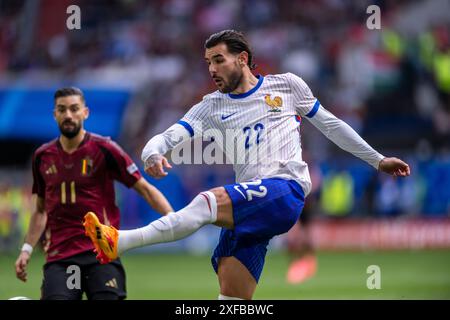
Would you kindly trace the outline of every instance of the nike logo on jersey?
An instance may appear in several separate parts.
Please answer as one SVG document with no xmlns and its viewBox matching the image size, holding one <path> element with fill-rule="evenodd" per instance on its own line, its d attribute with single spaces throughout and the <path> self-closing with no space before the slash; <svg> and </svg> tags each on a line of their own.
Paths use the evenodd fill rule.
<svg viewBox="0 0 450 320">
<path fill-rule="evenodd" d="M 243 194 L 241 190 L 240 191 L 238 186 L 234 186 L 234 189 L 240 193 L 243 197 L 245 199 L 247 199 L 245 195 Z"/>
<path fill-rule="evenodd" d="M 221 119 L 224 120 L 225 120 L 230 117 L 237 113 L 236 111 L 235 113 L 234 113 L 227 115 L 223 115 L 222 113 Z"/>
</svg>

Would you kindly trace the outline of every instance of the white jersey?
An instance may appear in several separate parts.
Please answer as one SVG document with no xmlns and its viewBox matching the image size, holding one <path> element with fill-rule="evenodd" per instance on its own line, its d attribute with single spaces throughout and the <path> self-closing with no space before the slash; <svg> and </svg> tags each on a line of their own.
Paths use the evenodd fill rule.
<svg viewBox="0 0 450 320">
<path fill-rule="evenodd" d="M 376 152 L 349 127 L 322 107 L 305 82 L 299 77 L 291 73 L 274 75 L 258 76 L 258 83 L 254 88 L 243 94 L 224 94 L 219 91 L 206 95 L 201 102 L 192 107 L 178 123 L 170 128 L 159 137 L 155 137 L 149 141 L 143 151 L 142 158 L 145 162 L 153 154 L 163 154 L 177 145 L 180 141 L 174 138 L 175 132 L 180 130 L 180 126 L 184 127 L 184 132 L 192 138 L 204 135 L 208 131 L 208 135 L 226 137 L 218 143 L 233 164 L 237 183 L 241 182 L 274 177 L 298 181 L 306 195 L 311 191 L 311 181 L 307 164 L 303 161 L 300 130 L 300 117 L 306 117 L 329 138 L 346 150 L 367 161 L 376 168 L 383 156 Z M 235 139 L 229 139 L 231 132 Z"/>
<path fill-rule="evenodd" d="M 182 123 L 188 123 L 193 129 L 195 136 L 209 129 L 219 130 L 221 136 L 226 138 L 224 151 L 233 164 L 237 182 L 274 177 L 297 180 L 301 185 L 305 193 L 309 192 L 311 185 L 307 164 L 302 160 L 302 153 L 298 115 L 304 116 L 311 111 L 317 100 L 313 96 L 307 85 L 299 78 L 289 74 L 259 76 L 257 85 L 247 93 L 238 95 L 226 94 L 217 91 L 204 97 L 203 101 L 196 105 L 181 119 Z M 236 141 L 230 141 L 229 132 L 236 132 Z"/>
</svg>

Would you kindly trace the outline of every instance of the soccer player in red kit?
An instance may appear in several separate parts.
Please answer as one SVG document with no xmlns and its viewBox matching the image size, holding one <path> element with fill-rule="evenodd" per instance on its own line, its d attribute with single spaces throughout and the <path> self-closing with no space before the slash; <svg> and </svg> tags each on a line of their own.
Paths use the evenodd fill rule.
<svg viewBox="0 0 450 320">
<path fill-rule="evenodd" d="M 115 300 L 125 298 L 126 293 L 124 268 L 119 260 L 105 265 L 97 262 L 91 241 L 86 237 L 82 222 L 84 214 L 88 211 L 97 212 L 98 218 L 106 224 L 119 228 L 120 218 L 119 210 L 115 203 L 114 180 L 134 189 L 156 210 L 163 215 L 173 210 L 165 197 L 142 177 L 136 165 L 126 153 L 111 139 L 85 131 L 82 124 L 89 114 L 82 91 L 77 88 L 63 88 L 56 91 L 54 97 L 55 103 L 54 116 L 61 133 L 60 137 L 39 147 L 33 155 L 33 194 L 37 194 L 36 209 L 32 215 L 28 232 L 21 252 L 15 264 L 17 277 L 24 282 L 27 278 L 26 269 L 32 250 L 45 231 L 45 241 L 46 263 L 43 269 L 44 276 L 42 286 L 41 299 L 65 299 L 76 300 L 81 299 L 84 291 L 88 299 L 106 299 Z M 79 281 L 68 281 L 77 269 L 81 272 Z"/>
</svg>

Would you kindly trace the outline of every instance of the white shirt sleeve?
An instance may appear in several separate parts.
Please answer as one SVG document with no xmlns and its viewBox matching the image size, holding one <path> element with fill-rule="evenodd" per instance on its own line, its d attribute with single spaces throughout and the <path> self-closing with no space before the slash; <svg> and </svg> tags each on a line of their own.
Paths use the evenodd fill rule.
<svg viewBox="0 0 450 320">
<path fill-rule="evenodd" d="M 147 164 L 147 162 L 151 156 L 158 155 L 164 155 L 169 151 L 173 149 L 178 145 L 185 141 L 190 140 L 191 136 L 188 130 L 182 124 L 176 123 L 170 127 L 162 133 L 155 136 L 148 141 L 145 146 L 142 152 L 141 157 L 142 161 Z"/>
<path fill-rule="evenodd" d="M 379 162 L 385 157 L 376 151 L 365 141 L 347 124 L 333 115 L 322 106 L 317 98 L 315 98 L 311 90 L 305 82 L 299 77 L 291 73 L 286 73 L 287 77 L 291 87 L 294 98 L 295 109 L 300 115 L 305 117 L 329 139 L 345 151 L 349 152 L 370 164 L 376 169 L 378 169 Z"/>
<path fill-rule="evenodd" d="M 371 165 L 378 170 L 379 162 L 385 157 L 375 150 L 364 140 L 347 124 L 343 121 L 339 119 L 319 104 L 319 105 L 313 116 L 306 118 L 328 138 L 342 149 L 353 154 Z"/>
<path fill-rule="evenodd" d="M 188 140 L 202 135 L 202 134 L 209 126 L 207 117 L 209 113 L 209 104 L 208 99 L 204 98 L 201 102 L 195 105 L 184 115 L 182 119 L 162 133 L 155 136 L 148 141 L 143 150 L 141 156 L 142 161 L 148 166 L 151 157 L 157 155 L 163 155 L 172 150 L 180 144 Z"/>
<path fill-rule="evenodd" d="M 291 88 L 294 98 L 294 104 L 296 112 L 301 116 L 307 116 L 311 114 L 317 106 L 318 100 L 314 96 L 311 90 L 308 86 L 303 79 L 291 73 L 286 73 L 287 78 Z"/>
<path fill-rule="evenodd" d="M 200 137 L 204 131 L 210 127 L 208 118 L 211 111 L 210 108 L 210 99 L 205 96 L 202 101 L 193 106 L 182 118 L 178 123 L 184 126 L 189 133 L 192 138 Z"/>
</svg>

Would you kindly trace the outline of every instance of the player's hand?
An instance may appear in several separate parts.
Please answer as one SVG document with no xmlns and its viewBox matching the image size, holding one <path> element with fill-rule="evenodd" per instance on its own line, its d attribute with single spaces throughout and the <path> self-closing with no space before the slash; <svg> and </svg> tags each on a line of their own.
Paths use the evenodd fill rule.
<svg viewBox="0 0 450 320">
<path fill-rule="evenodd" d="M 150 162 L 146 164 L 145 172 L 151 176 L 156 179 L 159 179 L 164 177 L 168 175 L 168 174 L 164 169 L 164 168 L 171 169 L 172 167 L 164 156 L 160 155 L 154 155 L 149 158 Z"/>
<path fill-rule="evenodd" d="M 22 281 L 25 282 L 27 281 L 27 275 L 26 268 L 30 259 L 30 255 L 27 251 L 22 251 L 16 261 L 15 265 L 16 277 Z"/>
<path fill-rule="evenodd" d="M 410 168 L 408 164 L 401 160 L 397 158 L 393 157 L 389 158 L 385 158 L 380 161 L 379 166 L 379 171 L 381 171 L 391 175 L 395 177 L 405 177 L 410 175 Z"/>
</svg>

